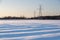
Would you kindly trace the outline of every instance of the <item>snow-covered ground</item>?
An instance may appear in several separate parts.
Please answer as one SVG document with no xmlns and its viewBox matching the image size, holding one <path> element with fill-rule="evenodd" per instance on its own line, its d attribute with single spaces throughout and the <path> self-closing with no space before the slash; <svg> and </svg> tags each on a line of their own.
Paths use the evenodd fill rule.
<svg viewBox="0 0 60 40">
<path fill-rule="evenodd" d="M 60 20 L 0 20 L 0 40 L 60 40 Z"/>
</svg>

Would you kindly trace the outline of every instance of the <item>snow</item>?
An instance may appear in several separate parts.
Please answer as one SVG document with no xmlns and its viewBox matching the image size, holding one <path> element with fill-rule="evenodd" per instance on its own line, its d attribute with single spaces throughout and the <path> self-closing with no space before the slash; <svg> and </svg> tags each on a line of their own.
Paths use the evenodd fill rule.
<svg viewBox="0 0 60 40">
<path fill-rule="evenodd" d="M 0 20 L 0 40 L 60 40 L 60 20 Z"/>
</svg>

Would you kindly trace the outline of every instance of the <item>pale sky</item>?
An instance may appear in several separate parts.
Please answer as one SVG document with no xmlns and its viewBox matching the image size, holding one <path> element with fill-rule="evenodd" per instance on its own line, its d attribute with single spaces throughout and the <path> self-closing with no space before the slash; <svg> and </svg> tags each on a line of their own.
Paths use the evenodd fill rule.
<svg viewBox="0 0 60 40">
<path fill-rule="evenodd" d="M 60 0 L 1 0 L 0 5 L 0 17 L 9 16 L 23 16 L 23 15 L 27 17 L 33 17 L 34 11 L 35 10 L 36 11 L 36 15 L 38 15 L 39 7 L 41 4 L 42 8 L 42 14 L 45 15 L 59 15 L 60 13 Z"/>
</svg>

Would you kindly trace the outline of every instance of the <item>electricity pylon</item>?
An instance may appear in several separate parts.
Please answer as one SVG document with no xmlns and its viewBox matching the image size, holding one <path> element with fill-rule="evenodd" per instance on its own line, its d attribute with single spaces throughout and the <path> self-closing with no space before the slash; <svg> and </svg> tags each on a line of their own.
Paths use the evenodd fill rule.
<svg viewBox="0 0 60 40">
<path fill-rule="evenodd" d="M 34 9 L 34 17 L 36 17 L 36 11 Z"/>
<path fill-rule="evenodd" d="M 39 17 L 42 16 L 42 8 L 40 4 L 39 11 Z"/>
</svg>

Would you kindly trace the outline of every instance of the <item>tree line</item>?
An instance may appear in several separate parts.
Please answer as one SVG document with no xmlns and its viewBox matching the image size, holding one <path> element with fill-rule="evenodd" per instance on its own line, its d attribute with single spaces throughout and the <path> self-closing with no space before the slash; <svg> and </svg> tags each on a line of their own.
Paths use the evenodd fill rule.
<svg viewBox="0 0 60 40">
<path fill-rule="evenodd" d="M 29 18 L 22 16 L 24 17 L 13 17 L 9 16 L 0 18 L 1 19 L 60 19 L 60 15 L 56 15 L 58 16 L 43 16 L 33 17 Z"/>
</svg>

